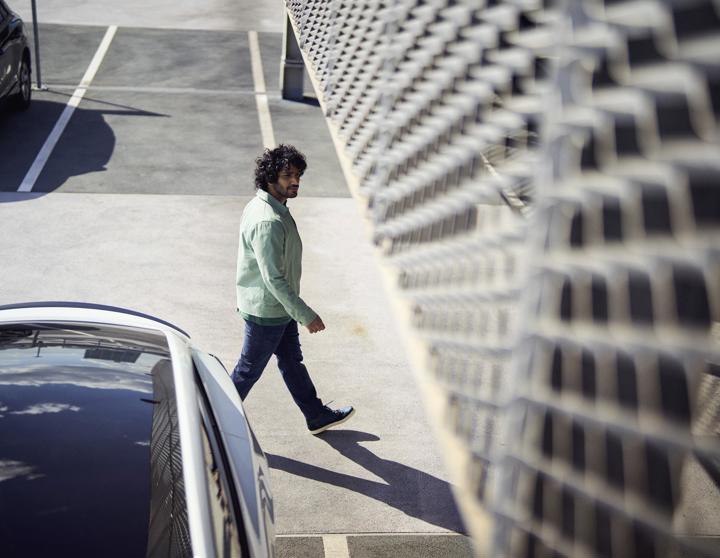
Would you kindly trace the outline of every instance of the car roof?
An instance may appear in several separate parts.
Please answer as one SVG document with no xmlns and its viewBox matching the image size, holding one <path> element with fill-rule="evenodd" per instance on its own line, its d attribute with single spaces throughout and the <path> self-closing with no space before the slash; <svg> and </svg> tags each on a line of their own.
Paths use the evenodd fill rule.
<svg viewBox="0 0 720 558">
<path fill-rule="evenodd" d="M 140 327 L 163 330 L 170 328 L 186 337 L 191 338 L 189 334 L 174 324 L 145 313 L 121 307 L 93 303 L 70 301 L 39 301 L 37 302 L 26 302 L 0 305 L 0 323 L 4 322 L 42 320 L 47 321 L 83 321 Z"/>
</svg>

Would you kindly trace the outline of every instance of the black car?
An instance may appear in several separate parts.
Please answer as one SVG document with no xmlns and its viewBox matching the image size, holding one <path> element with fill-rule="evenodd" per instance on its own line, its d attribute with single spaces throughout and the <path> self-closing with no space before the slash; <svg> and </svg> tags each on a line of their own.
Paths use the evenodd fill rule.
<svg viewBox="0 0 720 558">
<path fill-rule="evenodd" d="M 24 110 L 29 107 L 31 100 L 31 58 L 23 23 L 21 19 L 14 13 L 10 9 L 3 0 L 0 0 L 0 99 L 7 99 L 11 107 L 17 110 Z"/>
</svg>

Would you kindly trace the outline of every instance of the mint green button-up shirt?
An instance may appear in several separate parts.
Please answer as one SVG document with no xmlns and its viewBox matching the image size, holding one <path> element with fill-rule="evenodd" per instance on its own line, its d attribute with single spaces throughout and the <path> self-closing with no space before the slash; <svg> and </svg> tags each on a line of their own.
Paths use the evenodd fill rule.
<svg viewBox="0 0 720 558">
<path fill-rule="evenodd" d="M 300 287 L 302 251 L 302 243 L 294 220 L 288 208 L 265 191 L 257 190 L 256 196 L 246 206 L 241 217 L 236 281 L 238 310 L 244 318 L 279 319 L 293 319 L 306 326 L 318 316 L 300 297 Z"/>
</svg>

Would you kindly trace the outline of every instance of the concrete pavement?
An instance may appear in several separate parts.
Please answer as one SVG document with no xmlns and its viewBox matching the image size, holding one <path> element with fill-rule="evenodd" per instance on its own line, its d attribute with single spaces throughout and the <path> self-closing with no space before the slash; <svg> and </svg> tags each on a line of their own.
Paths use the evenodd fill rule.
<svg viewBox="0 0 720 558">
<path fill-rule="evenodd" d="M 250 30 L 277 32 L 282 32 L 282 0 L 242 1 L 214 0 L 126 0 L 122 2 L 114 2 L 106 0 L 91 2 L 83 0 L 42 0 L 37 2 L 40 21 L 67 24 L 138 27 L 167 28 L 175 29 Z M 30 22 L 31 0 L 12 0 L 11 7 Z"/>
<path fill-rule="evenodd" d="M 345 185 L 319 108 L 280 100 L 277 90 L 280 33 L 266 32 L 266 4 L 225 2 L 189 31 L 180 9 L 163 20 L 170 4 L 144 5 L 154 19 L 128 9 L 118 21 L 132 27 L 120 27 L 94 79 L 29 195 L 15 192 L 93 55 L 115 8 L 101 14 L 98 6 L 77 11 L 43 2 L 44 75 L 51 91 L 38 93 L 28 114 L 0 116 L 0 152 L 4 153 L 0 189 L 1 282 L 0 303 L 34 300 L 81 300 L 129 307 L 167 319 L 186 329 L 201 348 L 216 354 L 231 369 L 241 348 L 242 324 L 234 312 L 234 280 L 238 216 L 252 194 L 253 160 L 262 149 L 245 29 L 258 30 L 275 139 L 294 143 L 308 154 L 309 166 L 299 198 L 290 203 L 305 245 L 303 298 L 321 314 L 329 329 L 319 335 L 301 334 L 305 359 L 322 399 L 357 406 L 358 414 L 342 428 L 317 438 L 309 435 L 273 363 L 245 402 L 248 414 L 271 463 L 279 548 L 282 556 L 314 556 L 325 541 L 311 535 L 343 534 L 352 557 L 401 555 L 464 556 L 470 552 L 466 538 L 453 536 L 463 528 L 393 322 L 362 218 Z M 179 6 L 202 13 L 204 4 L 186 0 Z M 236 18 L 226 27 L 214 18 L 227 13 Z M 440 539 L 416 538 L 421 534 L 436 534 Z"/>
<path fill-rule="evenodd" d="M 310 436 L 273 363 L 246 401 L 247 411 L 273 467 L 278 533 L 435 532 L 460 528 L 438 456 L 431 450 L 432 440 L 392 322 L 388 317 L 381 282 L 352 199 L 298 199 L 293 201 L 293 213 L 304 236 L 305 254 L 304 296 L 321 314 L 329 329 L 318 335 L 301 334 L 305 357 L 321 397 L 355 405 L 359 412 L 343 429 L 318 437 Z M 82 300 L 129 307 L 160 316 L 186 329 L 200 347 L 219 356 L 229 369 L 233 366 L 241 344 L 241 323 L 233 309 L 237 215 L 250 197 L 58 193 L 44 196 L 0 194 L 0 235 L 13 240 L 1 250 L 4 262 L 2 302 L 25 300 Z"/>
</svg>

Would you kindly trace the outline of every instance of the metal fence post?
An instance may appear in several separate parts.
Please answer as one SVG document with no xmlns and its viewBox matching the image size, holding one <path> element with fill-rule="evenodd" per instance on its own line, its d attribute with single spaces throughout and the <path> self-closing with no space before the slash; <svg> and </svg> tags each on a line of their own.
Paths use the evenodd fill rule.
<svg viewBox="0 0 720 558">
<path fill-rule="evenodd" d="M 285 21 L 283 43 L 283 56 L 281 62 L 280 86 L 281 90 L 282 98 L 295 101 L 302 101 L 304 97 L 304 91 L 303 87 L 304 77 L 304 64 L 301 52 L 289 16 L 286 11 L 285 16 Z"/>
<path fill-rule="evenodd" d="M 39 49 L 39 35 L 37 19 L 37 15 L 36 0 L 31 0 L 32 7 L 33 29 L 35 53 L 36 82 L 37 89 L 42 89 L 40 56 Z"/>
</svg>

